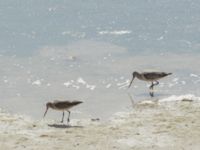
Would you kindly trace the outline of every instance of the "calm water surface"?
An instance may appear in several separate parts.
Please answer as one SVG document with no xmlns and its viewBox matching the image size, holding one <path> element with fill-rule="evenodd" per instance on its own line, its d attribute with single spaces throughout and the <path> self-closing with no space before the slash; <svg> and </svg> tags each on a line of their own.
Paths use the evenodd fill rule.
<svg viewBox="0 0 200 150">
<path fill-rule="evenodd" d="M 137 101 L 141 100 L 150 99 L 148 92 L 148 83 L 135 80 L 131 89 L 126 89 L 133 71 L 157 70 L 160 71 L 173 72 L 173 75 L 166 78 L 160 81 L 160 85 L 156 89 L 156 99 L 176 95 L 193 94 L 199 97 L 200 73 L 199 69 L 200 63 L 199 40 L 200 26 L 200 2 L 195 0 L 184 0 L 180 1 L 172 0 L 161 1 L 157 0 L 115 1 L 109 0 L 105 1 L 79 0 L 75 2 L 68 0 L 57 1 L 53 0 L 35 1 L 36 0 L 6 1 L 1 0 L 0 9 L 0 34 L 0 77 L 1 75 L 0 86 L 1 108 L 11 112 L 29 115 L 38 118 L 42 117 L 46 102 L 58 99 L 76 99 L 83 100 L 84 103 L 75 109 L 74 115 L 85 117 L 94 117 L 107 118 L 116 112 L 131 109 L 131 103 L 128 93 L 132 95 L 133 99 Z M 49 112 L 56 117 L 60 113 Z"/>
</svg>

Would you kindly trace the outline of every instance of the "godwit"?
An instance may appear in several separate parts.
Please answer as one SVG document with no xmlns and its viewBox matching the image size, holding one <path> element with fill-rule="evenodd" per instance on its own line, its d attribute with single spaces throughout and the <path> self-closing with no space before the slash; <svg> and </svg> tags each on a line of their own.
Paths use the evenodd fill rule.
<svg viewBox="0 0 200 150">
<path fill-rule="evenodd" d="M 46 114 L 48 110 L 48 108 L 51 108 L 55 110 L 62 111 L 63 111 L 63 113 L 61 123 L 63 123 L 64 119 L 64 112 L 65 110 L 68 111 L 69 114 L 68 115 L 67 123 L 71 122 L 70 121 L 70 113 L 69 109 L 81 103 L 84 103 L 81 101 L 61 101 L 55 100 L 57 101 L 51 102 L 46 103 L 46 110 L 43 117 L 45 117 Z"/>
<path fill-rule="evenodd" d="M 133 76 L 131 81 L 129 85 L 129 89 L 135 77 L 139 79 L 139 80 L 148 81 L 152 83 L 150 87 L 149 87 L 152 92 L 150 92 L 150 96 L 152 97 L 154 96 L 153 89 L 154 86 L 159 84 L 160 83 L 156 80 L 158 80 L 162 78 L 172 74 L 173 73 L 158 72 L 147 72 L 139 73 L 135 71 L 136 72 L 133 72 L 132 76 Z"/>
</svg>

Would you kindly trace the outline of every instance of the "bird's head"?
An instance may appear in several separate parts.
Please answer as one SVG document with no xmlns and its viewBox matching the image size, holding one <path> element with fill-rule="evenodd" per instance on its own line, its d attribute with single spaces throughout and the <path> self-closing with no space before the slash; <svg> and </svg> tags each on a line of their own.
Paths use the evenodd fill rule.
<svg viewBox="0 0 200 150">
<path fill-rule="evenodd" d="M 138 74 L 138 72 L 134 71 L 132 74 L 132 79 L 128 87 L 129 88 L 130 88 L 134 79 Z"/>
</svg>

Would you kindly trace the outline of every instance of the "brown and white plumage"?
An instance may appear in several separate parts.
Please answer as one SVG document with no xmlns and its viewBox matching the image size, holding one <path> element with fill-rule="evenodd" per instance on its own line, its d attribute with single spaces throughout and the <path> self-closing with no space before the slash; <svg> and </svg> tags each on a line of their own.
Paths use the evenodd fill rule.
<svg viewBox="0 0 200 150">
<path fill-rule="evenodd" d="M 136 72 L 133 72 L 132 76 L 133 76 L 131 81 L 129 85 L 129 89 L 130 87 L 131 86 L 134 79 L 134 78 L 138 78 L 139 80 L 148 81 L 152 83 L 150 87 L 150 89 L 154 90 L 153 89 L 154 86 L 159 84 L 160 83 L 156 80 L 158 80 L 172 74 L 173 73 L 158 72 L 145 72 L 139 73 L 135 71 Z M 150 94 L 153 98 L 153 92 L 150 92 Z M 157 83 L 154 83 L 155 82 Z"/>
<path fill-rule="evenodd" d="M 70 118 L 70 113 L 69 109 L 81 103 L 84 103 L 81 101 L 63 101 L 55 100 L 57 101 L 51 102 L 46 103 L 46 110 L 43 117 L 45 117 L 48 110 L 50 108 L 55 109 L 53 110 L 63 111 L 63 114 L 61 122 L 63 122 L 64 118 L 64 111 L 68 111 L 69 115 L 68 116 L 68 120 L 67 120 L 69 124 Z"/>
</svg>

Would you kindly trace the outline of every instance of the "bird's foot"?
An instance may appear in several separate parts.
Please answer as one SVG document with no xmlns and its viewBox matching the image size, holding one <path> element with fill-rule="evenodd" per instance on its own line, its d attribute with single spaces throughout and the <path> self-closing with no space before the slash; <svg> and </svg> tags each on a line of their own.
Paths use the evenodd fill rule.
<svg viewBox="0 0 200 150">
<path fill-rule="evenodd" d="M 67 122 L 68 126 L 70 122 L 70 119 L 68 119 Z"/>
<path fill-rule="evenodd" d="M 151 90 L 153 90 L 154 85 L 153 84 L 148 88 Z"/>
<path fill-rule="evenodd" d="M 151 97 L 154 97 L 154 92 L 151 92 L 149 93 Z"/>
</svg>

